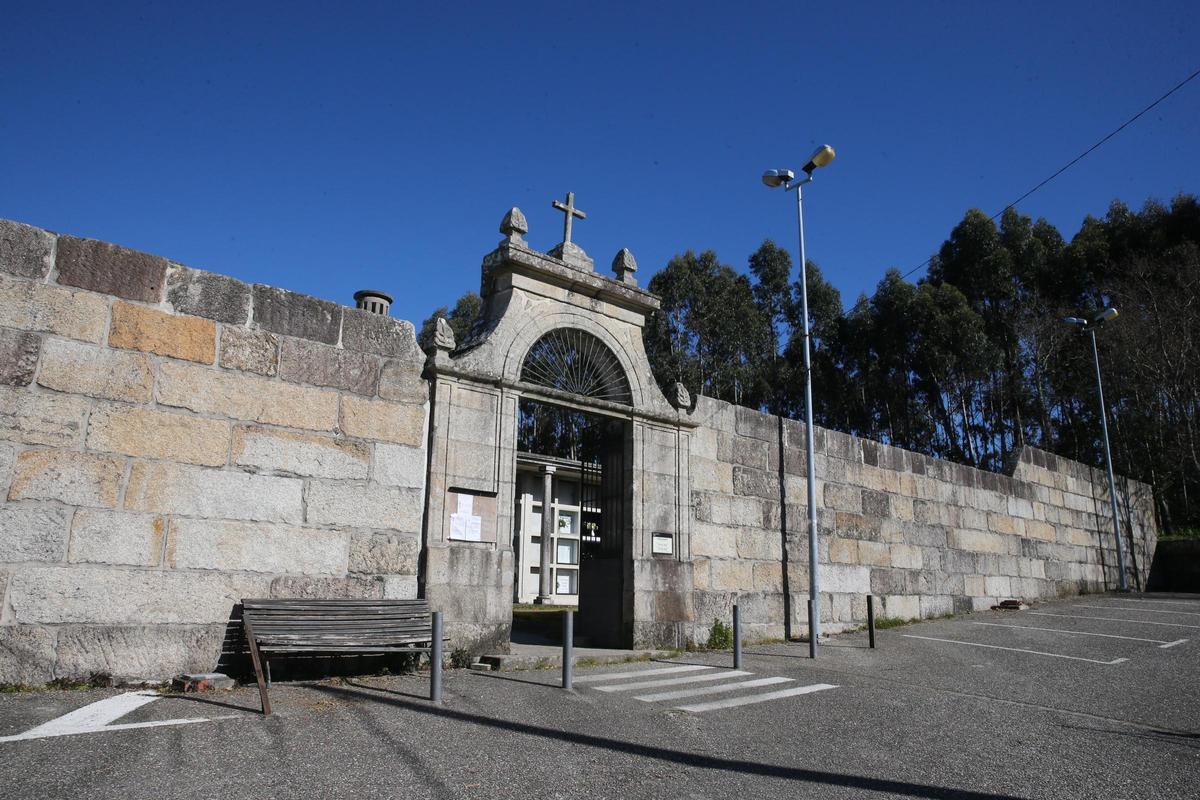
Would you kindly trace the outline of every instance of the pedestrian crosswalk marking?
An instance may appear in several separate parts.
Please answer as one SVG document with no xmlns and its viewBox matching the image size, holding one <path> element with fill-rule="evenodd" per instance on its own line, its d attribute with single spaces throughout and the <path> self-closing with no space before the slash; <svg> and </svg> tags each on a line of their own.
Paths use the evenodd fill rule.
<svg viewBox="0 0 1200 800">
<path fill-rule="evenodd" d="M 819 692 L 839 687 L 822 683 L 757 692 L 764 688 L 796 683 L 795 679 L 778 676 L 767 676 L 744 680 L 755 673 L 715 666 L 691 664 L 686 665 L 647 668 L 628 671 L 593 674 L 576 677 L 575 683 L 585 684 L 582 688 L 607 693 L 640 692 L 632 697 L 640 702 L 673 704 L 690 698 L 726 694 L 720 699 L 673 706 L 677 710 L 699 713 L 720 709 L 764 703 Z"/>
<path fill-rule="evenodd" d="M 690 676 L 647 681 L 640 681 L 632 683 L 614 684 L 594 687 L 597 691 L 608 692 L 616 692 L 645 689 L 690 683 L 720 680 L 727 678 L 748 676 L 754 673 L 736 670 L 731 670 Z"/>
<path fill-rule="evenodd" d="M 681 699 L 689 697 L 741 690 L 783 683 L 793 682 L 793 679 L 780 677 L 769 677 L 745 681 L 665 692 L 636 696 L 635 699 L 646 702 L 651 702 Z"/>
<path fill-rule="evenodd" d="M 837 685 L 823 684 L 815 684 L 807 686 L 795 687 L 763 694 L 729 698 L 693 705 L 679 706 L 675 709 L 697 713 L 758 703 L 837 688 Z"/>
</svg>

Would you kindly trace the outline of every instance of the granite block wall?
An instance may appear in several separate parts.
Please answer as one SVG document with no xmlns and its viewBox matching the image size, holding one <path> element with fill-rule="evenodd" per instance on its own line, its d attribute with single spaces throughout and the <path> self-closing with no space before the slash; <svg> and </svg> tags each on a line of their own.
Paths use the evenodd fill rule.
<svg viewBox="0 0 1200 800">
<path fill-rule="evenodd" d="M 985 608 L 1009 597 L 1034 600 L 1117 588 L 1118 575 L 1106 473 L 1032 448 L 1022 448 L 1011 475 L 986 472 L 817 427 L 815 437 L 822 622 L 833 633 L 865 623 L 867 594 L 880 598 L 881 616 L 914 619 Z M 701 424 L 693 435 L 691 457 L 693 524 L 691 540 L 696 616 L 693 638 L 704 640 L 714 619 L 728 619 L 732 602 L 738 601 L 749 636 L 776 638 L 805 633 L 809 576 L 804 425 L 700 396 L 691 418 Z M 1119 478 L 1118 487 L 1130 587 L 1144 587 L 1157 536 L 1150 486 Z"/>
<path fill-rule="evenodd" d="M 243 597 L 289 596 L 416 597 L 426 466 L 428 388 L 421 376 L 424 361 L 411 324 L 272 287 L 253 285 L 117 246 L 0 220 L 0 683 L 34 684 L 101 673 L 121 678 L 157 678 L 215 666 L 234 606 Z"/>
</svg>

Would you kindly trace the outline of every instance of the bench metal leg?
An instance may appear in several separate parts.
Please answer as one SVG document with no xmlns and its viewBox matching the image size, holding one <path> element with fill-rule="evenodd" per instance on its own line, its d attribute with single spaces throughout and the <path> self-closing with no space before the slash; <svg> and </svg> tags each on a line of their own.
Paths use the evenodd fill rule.
<svg viewBox="0 0 1200 800">
<path fill-rule="evenodd" d="M 271 712 L 267 684 L 264 676 L 263 665 L 264 658 L 260 653 L 251 625 L 246 622 L 245 627 L 246 638 L 248 642 L 257 683 L 259 690 L 263 716 L 269 716 Z"/>
</svg>

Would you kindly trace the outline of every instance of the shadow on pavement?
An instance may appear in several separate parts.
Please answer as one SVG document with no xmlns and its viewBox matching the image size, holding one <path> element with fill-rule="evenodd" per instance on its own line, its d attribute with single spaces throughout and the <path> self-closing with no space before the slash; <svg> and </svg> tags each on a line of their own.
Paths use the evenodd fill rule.
<svg viewBox="0 0 1200 800">
<path fill-rule="evenodd" d="M 518 683 L 546 688 L 561 689 L 559 678 L 550 683 L 526 679 L 494 672 L 480 672 L 472 671 L 471 674 L 474 677 Z"/>
<path fill-rule="evenodd" d="M 416 712 L 488 727 L 511 733 L 561 740 L 575 744 L 630 754 L 685 766 L 719 770 L 744 774 L 852 788 L 867 791 L 887 792 L 920 798 L 958 798 L 962 800 L 1018 800 L 1015 796 L 974 791 L 795 767 L 716 757 L 568 731 L 562 731 L 530 724 L 488 717 L 424 703 L 417 703 L 389 696 L 368 696 L 344 687 L 328 686 L 313 686 L 316 691 L 359 699 L 370 699 Z M 375 691 L 391 694 L 387 689 Z"/>
<path fill-rule="evenodd" d="M 215 706 L 238 711 L 245 711 L 260 714 L 261 710 L 257 695 L 249 699 L 245 705 L 219 701 L 208 697 L 202 697 L 195 694 L 164 694 L 162 699 L 167 699 Z"/>
</svg>

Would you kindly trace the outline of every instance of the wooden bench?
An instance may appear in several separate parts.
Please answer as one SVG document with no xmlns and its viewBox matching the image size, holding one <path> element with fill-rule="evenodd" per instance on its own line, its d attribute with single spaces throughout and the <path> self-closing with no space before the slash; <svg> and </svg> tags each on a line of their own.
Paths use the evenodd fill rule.
<svg viewBox="0 0 1200 800">
<path fill-rule="evenodd" d="M 272 654 L 344 654 L 371 655 L 389 653 L 431 652 L 431 700 L 440 701 L 442 648 L 441 614 L 433 614 L 425 600 L 279 599 L 243 599 L 243 625 L 260 693 L 263 715 L 271 715 L 268 689 L 270 672 L 268 658 Z"/>
</svg>

